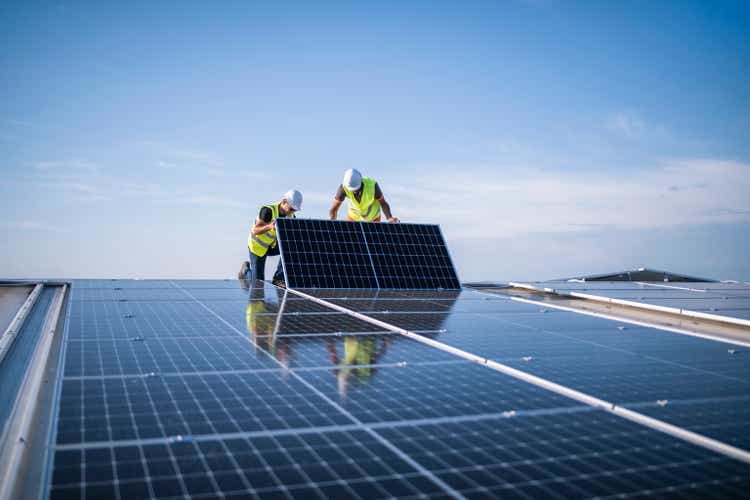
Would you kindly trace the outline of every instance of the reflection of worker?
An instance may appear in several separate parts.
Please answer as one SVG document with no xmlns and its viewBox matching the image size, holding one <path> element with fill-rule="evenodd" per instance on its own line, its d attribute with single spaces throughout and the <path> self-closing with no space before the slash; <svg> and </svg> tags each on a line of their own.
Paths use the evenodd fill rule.
<svg viewBox="0 0 750 500">
<path fill-rule="evenodd" d="M 355 375 L 360 382 L 365 382 L 375 375 L 376 370 L 374 366 L 386 351 L 390 343 L 389 335 L 381 337 L 382 342 L 378 349 L 378 336 L 367 336 L 348 336 L 344 338 L 344 358 L 340 361 L 334 338 L 329 337 L 327 344 L 330 362 L 339 368 L 333 371 L 337 378 L 339 394 L 344 397 L 347 391 L 348 381 L 351 375 Z"/>
<path fill-rule="evenodd" d="M 266 351 L 278 360 L 284 368 L 288 368 L 290 361 L 289 345 L 285 338 L 279 339 L 277 335 L 281 316 L 286 298 L 286 290 L 279 305 L 279 295 L 282 291 L 275 288 L 266 290 L 262 285 L 250 287 L 250 294 L 246 309 L 246 327 L 252 341 L 255 346 Z"/>
<path fill-rule="evenodd" d="M 256 279 L 265 280 L 265 257 L 279 255 L 275 223 L 276 219 L 280 217 L 295 217 L 294 213 L 300 210 L 302 205 L 302 194 L 296 190 L 289 190 L 283 197 L 281 201 L 261 207 L 247 240 L 249 249 L 249 261 L 244 262 L 238 277 L 252 281 Z M 273 277 L 273 283 L 277 285 L 284 285 L 284 280 L 282 264 L 280 261 Z"/>
<path fill-rule="evenodd" d="M 329 212 L 330 219 L 335 221 L 339 209 L 345 198 L 349 198 L 348 220 L 357 221 L 381 221 L 381 206 L 388 222 L 399 222 L 399 219 L 392 216 L 390 208 L 377 182 L 373 179 L 362 176 L 360 172 L 354 169 L 350 169 L 345 172 L 343 180 L 335 195 L 333 204 Z"/>
</svg>

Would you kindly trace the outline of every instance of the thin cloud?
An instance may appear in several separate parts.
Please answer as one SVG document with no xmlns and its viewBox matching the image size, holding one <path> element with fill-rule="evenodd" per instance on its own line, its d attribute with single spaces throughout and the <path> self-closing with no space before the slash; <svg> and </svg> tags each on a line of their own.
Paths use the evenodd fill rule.
<svg viewBox="0 0 750 500">
<path fill-rule="evenodd" d="M 422 187 L 405 191 L 395 185 L 389 188 L 389 199 L 395 215 L 405 220 L 430 222 L 439 221 L 452 237 L 499 236 L 519 235 L 534 232 L 583 232 L 605 227 L 628 229 L 647 229 L 706 223 L 750 221 L 750 214 L 747 210 L 747 194 L 750 190 L 750 164 L 707 159 L 690 159 L 663 162 L 639 172 L 626 171 L 595 175 L 526 168 L 496 170 L 458 166 L 452 169 L 434 169 L 430 176 L 414 179 L 412 184 Z M 669 190 L 676 180 L 681 181 L 680 190 Z M 480 188 L 471 179 L 482 179 Z"/>
<path fill-rule="evenodd" d="M 99 167 L 96 163 L 84 160 L 57 160 L 55 161 L 39 161 L 32 164 L 34 169 L 41 172 L 48 172 L 52 171 L 57 172 L 73 171 L 94 172 L 99 172 Z"/>
<path fill-rule="evenodd" d="M 208 195 L 196 195 L 181 199 L 183 203 L 194 205 L 228 208 L 244 208 L 246 204 L 230 198 Z"/>
<path fill-rule="evenodd" d="M 211 151 L 199 150 L 174 145 L 158 141 L 150 141 L 139 141 L 137 145 L 152 152 L 156 152 L 159 157 L 167 158 L 167 160 L 162 160 L 170 163 L 174 162 L 209 165 L 212 166 L 219 166 L 223 164 L 223 160 L 221 156 Z"/>
<path fill-rule="evenodd" d="M 609 130 L 623 135 L 629 138 L 635 138 L 644 134 L 647 129 L 647 124 L 637 113 L 626 111 L 621 111 L 608 118 L 606 122 L 606 126 Z"/>
<path fill-rule="evenodd" d="M 58 233 L 67 233 L 71 232 L 67 229 L 59 226 L 53 225 L 35 220 L 30 220 L 19 220 L 4 222 L 1 225 L 10 229 L 26 231 L 34 231 Z"/>
</svg>

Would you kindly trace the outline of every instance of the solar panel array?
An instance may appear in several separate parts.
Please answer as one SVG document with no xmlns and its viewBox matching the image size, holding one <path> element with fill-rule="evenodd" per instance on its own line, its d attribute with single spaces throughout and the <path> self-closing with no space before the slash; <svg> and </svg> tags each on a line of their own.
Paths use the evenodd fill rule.
<svg viewBox="0 0 750 500">
<path fill-rule="evenodd" d="M 64 362 L 49 466 L 48 489 L 51 498 L 304 498 L 477 497 L 560 498 L 628 495 L 741 497 L 750 486 L 749 465 L 488 368 L 287 291 L 259 283 L 248 290 L 236 281 L 78 281 L 73 284 L 64 342 Z M 382 321 L 545 378 L 747 450 L 750 446 L 750 366 L 745 357 L 729 354 L 725 344 L 606 320 L 557 311 L 471 291 L 429 291 L 309 289 L 300 291 Z"/>
<path fill-rule="evenodd" d="M 750 284 L 733 282 L 650 283 L 646 282 L 534 282 L 529 285 L 539 289 L 551 289 L 561 293 L 574 293 L 590 295 L 606 299 L 622 300 L 638 305 L 668 308 L 678 311 L 690 311 L 732 319 L 744 320 L 745 324 L 750 325 Z"/>
<path fill-rule="evenodd" d="M 294 288 L 437 289 L 458 289 L 460 284 L 440 229 L 437 225 L 401 223 L 397 224 L 301 219 L 278 219 L 276 223 L 287 287 Z"/>
</svg>

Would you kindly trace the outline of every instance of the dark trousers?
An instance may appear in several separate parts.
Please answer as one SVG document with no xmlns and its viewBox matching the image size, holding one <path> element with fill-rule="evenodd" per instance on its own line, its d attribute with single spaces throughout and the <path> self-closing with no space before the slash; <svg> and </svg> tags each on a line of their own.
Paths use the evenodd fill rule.
<svg viewBox="0 0 750 500">
<path fill-rule="evenodd" d="M 247 278 L 251 284 L 254 279 L 265 280 L 265 271 L 266 257 L 279 255 L 278 246 L 269 248 L 268 252 L 262 257 L 256 255 L 251 251 L 249 249 L 249 259 L 250 265 L 248 269 Z M 280 259 L 277 268 L 273 276 L 273 281 L 280 280 L 284 281 L 283 266 Z"/>
</svg>

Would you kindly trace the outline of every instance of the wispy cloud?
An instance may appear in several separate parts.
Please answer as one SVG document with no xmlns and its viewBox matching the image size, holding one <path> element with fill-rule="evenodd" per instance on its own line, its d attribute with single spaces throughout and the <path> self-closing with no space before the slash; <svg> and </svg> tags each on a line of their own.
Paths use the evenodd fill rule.
<svg viewBox="0 0 750 500">
<path fill-rule="evenodd" d="M 49 232 L 56 233 L 69 233 L 70 231 L 63 227 L 35 220 L 24 219 L 22 220 L 15 220 L 2 222 L 0 225 L 13 230 Z"/>
<path fill-rule="evenodd" d="M 201 150 L 179 146 L 159 141 L 145 140 L 136 143 L 138 147 L 161 157 L 163 162 L 170 163 L 184 163 L 193 165 L 198 164 L 208 166 L 220 166 L 224 163 L 223 158 L 219 154 L 209 151 Z"/>
<path fill-rule="evenodd" d="M 33 168 L 41 172 L 64 172 L 68 171 L 89 172 L 95 172 L 99 171 L 99 165 L 93 162 L 85 160 L 74 159 L 72 160 L 39 161 L 32 164 Z"/>
<path fill-rule="evenodd" d="M 246 204 L 230 198 L 210 195 L 193 195 L 185 198 L 181 198 L 180 201 L 187 204 L 194 205 L 239 209 L 246 208 Z"/>
<path fill-rule="evenodd" d="M 411 189 L 404 186 L 390 186 L 387 193 L 395 214 L 407 220 L 438 221 L 456 237 L 503 236 L 533 232 L 581 232 L 603 227 L 630 229 L 654 228 L 706 223 L 750 221 L 750 203 L 746 194 L 750 191 L 750 164 L 707 159 L 667 160 L 641 171 L 610 172 L 605 175 L 574 173 L 528 168 L 495 170 L 462 166 L 451 169 L 435 169 L 432 174 L 415 180 L 420 189 Z"/>
<path fill-rule="evenodd" d="M 609 130 L 622 134 L 629 138 L 635 138 L 640 136 L 646 132 L 647 128 L 647 124 L 637 113 L 630 111 L 620 111 L 607 119 L 606 126 Z"/>
</svg>

